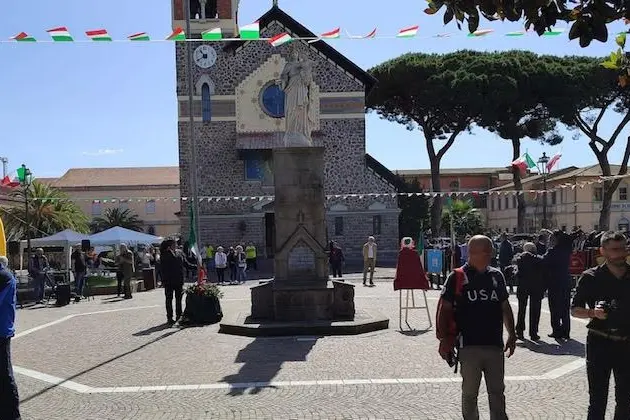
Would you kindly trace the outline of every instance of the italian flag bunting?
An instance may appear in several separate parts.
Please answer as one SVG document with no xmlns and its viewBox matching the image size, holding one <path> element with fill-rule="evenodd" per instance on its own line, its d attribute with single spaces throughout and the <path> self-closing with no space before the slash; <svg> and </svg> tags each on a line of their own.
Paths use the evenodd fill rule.
<svg viewBox="0 0 630 420">
<path fill-rule="evenodd" d="M 557 36 L 562 34 L 566 30 L 563 28 L 554 29 L 547 31 L 543 33 L 543 36 Z"/>
<path fill-rule="evenodd" d="M 325 39 L 336 39 L 340 38 L 340 36 L 341 28 L 337 28 L 331 31 L 327 32 L 326 32 L 320 35 L 320 38 Z"/>
<path fill-rule="evenodd" d="M 150 41 L 150 37 L 144 32 L 140 32 L 142 33 L 138 33 L 128 36 L 128 40 L 131 41 Z"/>
<path fill-rule="evenodd" d="M 260 29 L 259 22 L 254 22 L 254 23 L 243 26 L 239 29 L 240 38 L 246 40 L 256 40 L 260 39 Z"/>
<path fill-rule="evenodd" d="M 555 153 L 549 161 L 546 166 L 548 172 L 552 172 L 551 171 L 556 165 L 560 159 L 562 155 L 559 153 Z"/>
<path fill-rule="evenodd" d="M 415 37 L 418 31 L 419 27 L 420 26 L 416 25 L 411 27 L 401 29 L 397 35 L 398 38 L 410 38 Z"/>
<path fill-rule="evenodd" d="M 377 28 L 374 28 L 370 33 L 362 37 L 364 39 L 375 38 L 377 33 Z"/>
<path fill-rule="evenodd" d="M 525 154 L 511 163 L 511 166 L 514 167 L 518 168 L 522 175 L 526 174 L 527 170 L 531 169 L 536 167 L 536 164 L 527 152 Z"/>
<path fill-rule="evenodd" d="M 269 39 L 269 42 L 274 48 L 292 41 L 292 37 L 287 33 L 281 33 Z"/>
<path fill-rule="evenodd" d="M 487 35 L 495 31 L 491 29 L 481 29 L 468 34 L 468 37 L 479 37 Z"/>
<path fill-rule="evenodd" d="M 86 35 L 93 41 L 100 41 L 111 42 L 112 40 L 111 36 L 108 34 L 107 30 L 103 29 L 99 29 L 101 30 L 96 30 L 86 31 Z"/>
<path fill-rule="evenodd" d="M 10 38 L 10 39 L 19 42 L 36 42 L 36 39 L 33 37 L 24 32 L 22 32 Z"/>
<path fill-rule="evenodd" d="M 215 28 L 208 30 L 204 31 L 201 35 L 203 40 L 221 40 L 223 37 L 221 28 Z"/>
<path fill-rule="evenodd" d="M 58 42 L 70 42 L 74 41 L 72 37 L 68 31 L 66 27 L 57 27 L 59 28 L 55 28 L 47 30 L 53 41 Z"/>
<path fill-rule="evenodd" d="M 180 27 L 176 27 L 173 31 L 170 36 L 166 38 L 166 40 L 179 41 L 184 41 L 186 40 L 186 36 L 184 30 Z"/>
</svg>

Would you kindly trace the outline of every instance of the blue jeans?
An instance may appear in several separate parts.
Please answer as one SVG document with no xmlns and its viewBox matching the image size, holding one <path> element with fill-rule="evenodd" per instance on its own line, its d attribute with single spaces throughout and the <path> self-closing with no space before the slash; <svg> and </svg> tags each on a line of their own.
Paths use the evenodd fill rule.
<svg viewBox="0 0 630 420">
<path fill-rule="evenodd" d="M 41 301 L 44 299 L 45 285 L 46 279 L 45 275 L 38 275 L 33 277 L 33 283 L 35 299 L 37 301 Z"/>
<path fill-rule="evenodd" d="M 0 338 L 0 390 L 3 390 L 0 393 L 0 419 L 7 420 L 20 420 L 18 389 L 14 377 L 11 359 L 11 352 L 10 347 L 11 337 Z"/>
<path fill-rule="evenodd" d="M 247 281 L 246 271 L 246 267 L 238 267 L 238 280 L 239 282 L 243 282 Z"/>
<path fill-rule="evenodd" d="M 75 280 L 76 294 L 80 296 L 83 296 L 83 289 L 85 284 L 86 274 L 85 272 L 74 272 Z"/>
</svg>

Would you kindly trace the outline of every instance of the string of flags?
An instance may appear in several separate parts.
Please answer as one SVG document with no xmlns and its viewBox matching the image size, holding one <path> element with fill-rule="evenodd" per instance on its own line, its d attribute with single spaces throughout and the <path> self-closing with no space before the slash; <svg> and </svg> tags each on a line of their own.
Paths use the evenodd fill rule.
<svg viewBox="0 0 630 420">
<path fill-rule="evenodd" d="M 270 38 L 261 36 L 259 23 L 255 22 L 239 27 L 239 37 L 226 37 L 221 28 L 211 28 L 201 33 L 201 41 L 264 41 L 276 47 L 295 40 L 304 40 L 311 43 L 323 40 L 348 39 L 356 40 L 375 39 L 394 39 L 398 38 L 405 39 L 418 38 L 419 24 L 400 29 L 396 35 L 380 35 L 377 28 L 364 35 L 353 35 L 346 31 L 343 37 L 341 27 L 323 33 L 314 37 L 295 37 L 285 32 Z M 171 41 L 182 42 L 199 42 L 199 39 L 187 38 L 184 30 L 180 27 L 175 28 L 166 38 L 152 38 L 145 31 L 129 35 L 124 39 L 114 39 L 106 29 L 98 29 L 85 31 L 86 39 L 76 39 L 67 28 L 62 26 L 47 30 L 50 39 L 44 40 L 37 39 L 33 36 L 25 32 L 21 32 L 2 42 L 60 43 L 69 42 L 161 42 Z M 466 35 L 467 37 L 476 38 L 486 36 L 496 32 L 492 29 L 480 29 Z M 544 37 L 556 36 L 564 33 L 565 28 L 556 28 L 543 33 Z M 505 33 L 504 36 L 513 37 L 524 36 L 535 32 L 523 30 Z M 456 33 L 442 33 L 420 38 L 447 38 L 458 34 Z"/>
<path fill-rule="evenodd" d="M 602 184 L 607 181 L 630 178 L 630 174 L 600 177 L 596 180 L 566 183 L 544 190 L 540 189 L 508 190 L 464 191 L 434 192 L 407 192 L 385 193 L 360 193 L 332 194 L 324 196 L 327 200 L 366 199 L 387 197 L 391 198 L 404 197 L 448 198 L 461 199 L 476 197 L 508 196 L 524 194 L 532 194 L 534 198 L 539 194 L 550 193 L 567 188 L 573 189 L 595 184 Z M 33 197 L 31 201 L 53 201 L 57 200 L 80 201 L 88 201 L 96 204 L 100 203 L 107 204 L 162 201 L 170 201 L 174 202 L 181 201 L 186 202 L 193 199 L 189 197 L 163 197 L 144 196 L 140 197 L 133 197 L 79 198 L 69 197 L 41 198 Z M 274 201 L 274 195 L 268 195 L 258 196 L 254 195 L 232 196 L 204 196 L 198 197 L 199 202 L 256 201 Z M 6 199 L 10 197 L 0 195 L 0 199 Z M 8 186 L 1 183 L 0 186 Z"/>
</svg>

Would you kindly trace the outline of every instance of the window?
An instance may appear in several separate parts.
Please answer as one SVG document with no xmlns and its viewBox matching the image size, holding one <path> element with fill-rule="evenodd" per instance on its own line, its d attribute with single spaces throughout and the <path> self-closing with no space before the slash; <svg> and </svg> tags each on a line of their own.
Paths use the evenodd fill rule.
<svg viewBox="0 0 630 420">
<path fill-rule="evenodd" d="M 495 209 L 495 201 L 493 197 L 491 200 L 491 211 L 494 211 Z"/>
<path fill-rule="evenodd" d="M 557 195 L 556 191 L 553 191 L 551 195 L 551 205 L 556 205 L 557 203 Z"/>
<path fill-rule="evenodd" d="M 338 236 L 343 235 L 343 227 L 344 229 L 343 222 L 343 217 L 335 217 L 334 221 L 335 225 L 335 236 Z"/>
<path fill-rule="evenodd" d="M 101 203 L 99 202 L 93 202 L 92 205 L 91 212 L 92 216 L 99 216 L 102 214 Z"/>
<path fill-rule="evenodd" d="M 156 204 L 155 200 L 150 200 L 146 202 L 145 209 L 145 213 L 148 214 L 155 214 L 156 212 Z"/>
<path fill-rule="evenodd" d="M 262 159 L 255 157 L 245 159 L 245 179 L 248 181 L 263 181 L 265 173 L 264 172 L 265 163 Z"/>
<path fill-rule="evenodd" d="M 274 82 L 269 82 L 261 91 L 259 99 L 261 108 L 268 116 L 275 118 L 283 118 L 285 113 L 284 106 L 284 91 Z"/>
<path fill-rule="evenodd" d="M 498 210 L 502 210 L 502 202 L 500 196 L 497 200 L 498 206 Z"/>
<path fill-rule="evenodd" d="M 505 209 L 509 209 L 509 197 L 506 196 L 505 199 Z"/>
<path fill-rule="evenodd" d="M 208 83 L 203 83 L 201 91 L 202 95 L 202 121 L 207 122 L 211 121 L 211 95 L 210 88 Z"/>
<path fill-rule="evenodd" d="M 603 199 L 603 188 L 601 187 L 595 187 L 593 190 L 593 195 L 594 201 L 601 202 Z"/>
<path fill-rule="evenodd" d="M 513 208 L 517 208 L 518 207 L 517 204 L 517 197 L 515 194 L 512 198 L 512 206 Z"/>
<path fill-rule="evenodd" d="M 382 219 L 380 215 L 376 215 L 374 216 L 373 217 L 373 234 L 376 235 L 380 235 L 381 233 L 381 227 Z"/>
<path fill-rule="evenodd" d="M 619 197 L 619 201 L 626 201 L 628 200 L 627 187 L 620 187 L 618 191 Z"/>
</svg>

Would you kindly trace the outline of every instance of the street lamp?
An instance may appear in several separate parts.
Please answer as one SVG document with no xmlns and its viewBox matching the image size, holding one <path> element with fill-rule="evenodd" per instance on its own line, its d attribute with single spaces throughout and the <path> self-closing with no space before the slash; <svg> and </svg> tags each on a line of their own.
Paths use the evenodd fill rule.
<svg viewBox="0 0 630 420">
<path fill-rule="evenodd" d="M 24 220 L 26 227 L 27 251 L 27 267 L 29 266 L 31 259 L 32 254 L 31 245 L 31 237 L 29 216 L 28 193 L 30 187 L 32 183 L 32 174 L 30 170 L 23 163 L 21 167 L 18 171 L 18 176 L 20 184 L 23 188 L 25 209 L 25 215 Z"/>
<path fill-rule="evenodd" d="M 543 213 L 542 228 L 547 230 L 547 180 L 548 170 L 547 165 L 550 159 L 544 152 L 538 161 L 538 166 L 539 174 L 541 174 L 543 179 Z"/>
</svg>

